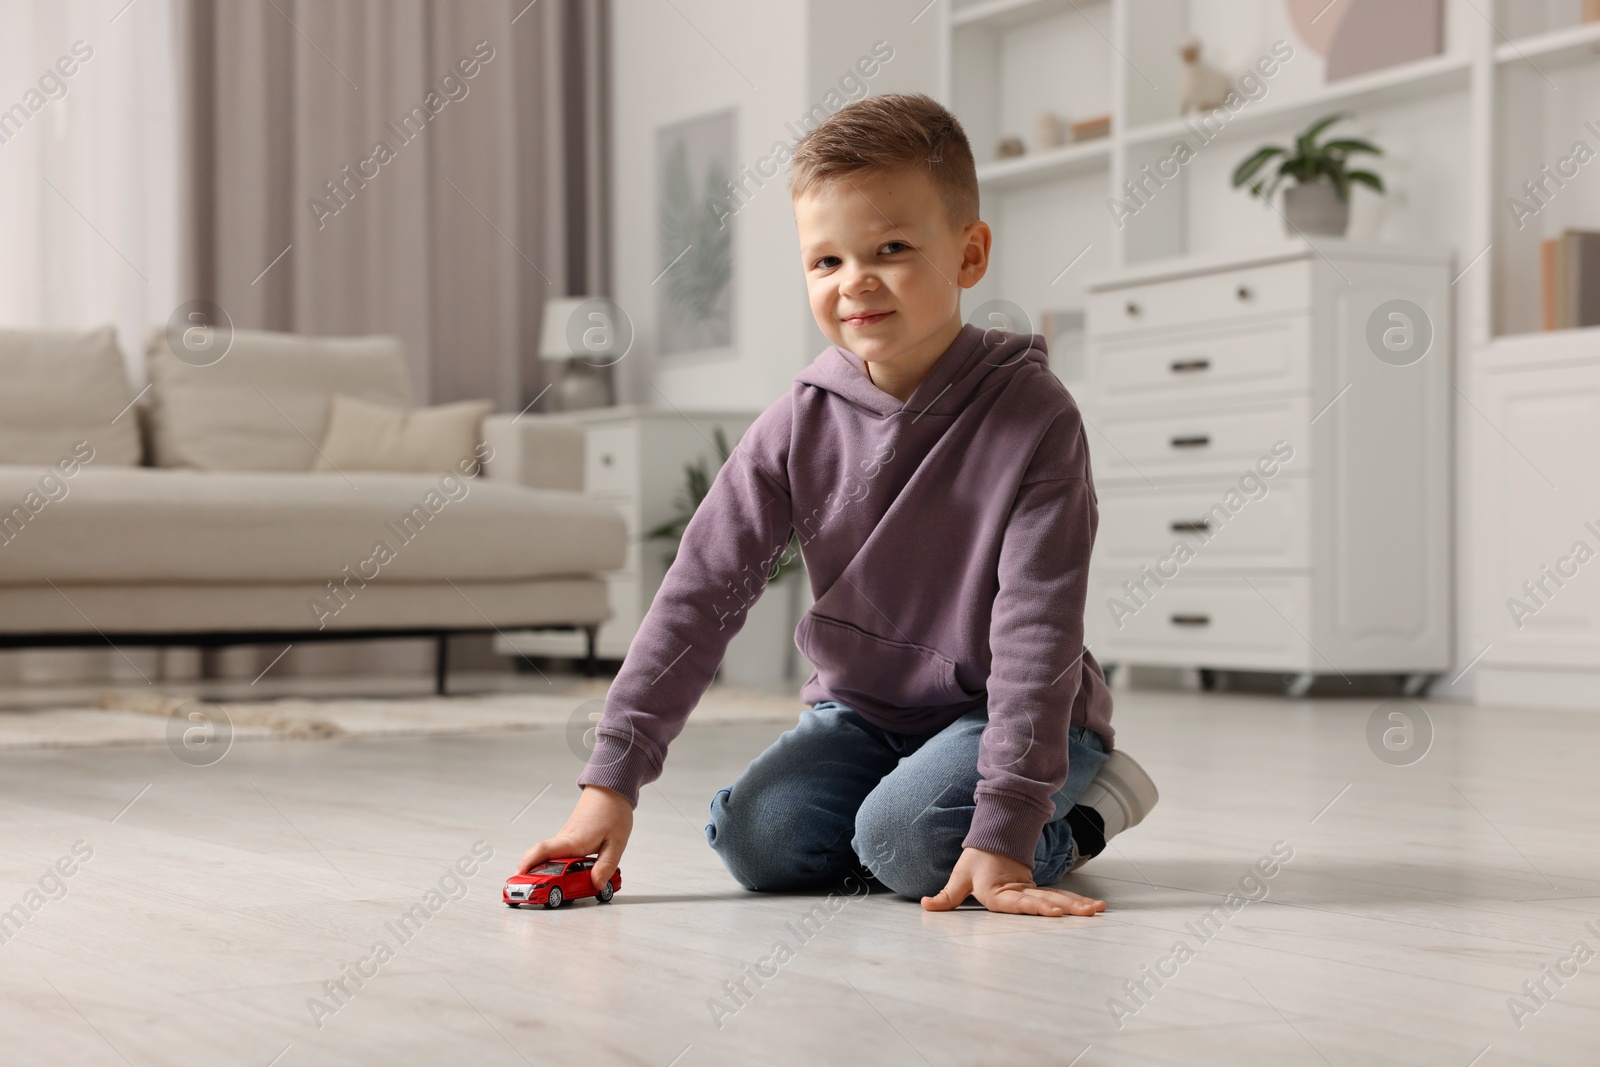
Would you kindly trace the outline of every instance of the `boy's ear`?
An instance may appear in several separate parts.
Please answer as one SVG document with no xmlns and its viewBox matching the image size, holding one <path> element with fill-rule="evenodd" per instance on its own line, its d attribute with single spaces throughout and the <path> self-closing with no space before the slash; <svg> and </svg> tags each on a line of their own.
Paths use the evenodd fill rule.
<svg viewBox="0 0 1600 1067">
<path fill-rule="evenodd" d="M 992 230 L 986 222 L 977 220 L 967 225 L 963 232 L 963 259 L 958 275 L 958 282 L 964 288 L 972 288 L 986 275 L 992 244 Z"/>
</svg>

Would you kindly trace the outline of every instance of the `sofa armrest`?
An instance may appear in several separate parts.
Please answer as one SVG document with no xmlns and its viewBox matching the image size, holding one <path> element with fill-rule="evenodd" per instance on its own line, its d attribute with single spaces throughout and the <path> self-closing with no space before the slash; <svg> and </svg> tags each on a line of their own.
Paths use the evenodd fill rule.
<svg viewBox="0 0 1600 1067">
<path fill-rule="evenodd" d="M 582 491 L 584 483 L 585 434 L 581 428 L 533 415 L 516 416 L 499 414 L 485 417 L 481 434 L 493 452 L 484 465 L 486 476 L 495 481 L 510 481 L 532 488 Z"/>
</svg>

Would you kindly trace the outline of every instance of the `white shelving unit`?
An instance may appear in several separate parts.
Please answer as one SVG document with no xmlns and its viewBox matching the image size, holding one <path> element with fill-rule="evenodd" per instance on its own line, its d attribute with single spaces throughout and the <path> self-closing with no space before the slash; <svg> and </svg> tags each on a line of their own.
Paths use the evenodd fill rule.
<svg viewBox="0 0 1600 1067">
<path fill-rule="evenodd" d="M 1323 61 L 1296 36 L 1281 0 L 971 0 L 936 8 L 942 21 L 941 96 L 963 122 L 978 158 L 984 217 L 996 230 L 991 272 L 967 298 L 973 304 L 1004 297 L 1038 321 L 1048 311 L 1084 311 L 1093 282 L 1145 265 L 1192 259 L 1222 262 L 1283 237 L 1282 217 L 1230 185 L 1232 168 L 1262 143 L 1286 143 L 1308 123 L 1334 111 L 1353 115 L 1339 130 L 1381 144 L 1386 154 L 1372 163 L 1389 188 L 1384 197 L 1360 188 L 1353 193 L 1350 240 L 1453 251 L 1456 542 L 1438 547 L 1457 560 L 1454 692 L 1594 705 L 1600 687 L 1600 560 L 1586 568 L 1517 628 L 1506 605 L 1523 583 L 1585 536 L 1600 553 L 1600 539 L 1570 517 L 1600 518 L 1600 434 L 1600 330 L 1542 331 L 1539 244 L 1567 228 L 1600 228 L 1600 25 L 1582 22 L 1580 1 L 1446 0 L 1444 51 L 1433 57 L 1328 84 Z M 1181 67 L 1176 45 L 1191 33 L 1201 38 L 1208 63 L 1237 76 L 1282 38 L 1296 51 L 1214 137 L 1201 139 L 1177 112 Z M 1015 134 L 1032 147 L 1035 114 L 1045 108 L 1070 121 L 1109 113 L 1108 138 L 1004 160 L 993 158 L 1000 138 Z M 1539 200 L 1533 216 L 1515 220 L 1508 200 L 1568 155 L 1581 139 L 1597 156 Z M 1158 185 L 1146 176 L 1182 140 L 1194 158 Z M 1149 193 L 1118 223 L 1110 204 L 1139 179 Z"/>
<path fill-rule="evenodd" d="M 1329 84 L 1322 81 L 1322 60 L 1295 37 L 1281 0 L 984 0 L 937 8 L 944 21 L 941 97 L 960 117 L 974 146 L 987 216 L 1007 226 L 1012 216 L 1032 216 L 1048 235 L 1055 216 L 1071 220 L 1079 244 L 1055 250 L 1059 269 L 1087 244 L 1093 251 L 1080 266 L 1086 272 L 1201 251 L 1218 251 L 1189 220 L 1216 205 L 1233 217 L 1249 215 L 1232 247 L 1242 250 L 1274 238 L 1282 229 L 1281 218 L 1221 180 L 1260 140 L 1281 141 L 1320 115 L 1348 110 L 1404 164 L 1406 147 L 1382 135 L 1387 124 L 1404 136 L 1406 113 L 1429 101 L 1453 103 L 1453 134 L 1465 142 L 1476 38 L 1461 22 L 1476 10 L 1463 0 L 1447 3 L 1447 52 L 1426 59 Z M 1223 70 L 1243 72 L 1282 38 L 1296 50 L 1258 97 L 1233 114 L 1218 137 L 1200 146 L 1188 120 L 1177 113 L 1181 67 L 1176 46 L 1193 31 L 1205 42 L 1224 39 L 1233 55 L 1205 57 Z M 1146 164 L 1167 154 L 1180 139 L 1196 149 L 1198 158 L 1126 225 L 1117 226 L 1106 205 Z M 1046 108 L 1070 122 L 1106 113 L 1112 118 L 1109 137 L 1039 152 L 1032 150 L 1035 115 Z M 1525 43 L 1543 55 L 1579 54 L 1599 40 L 1594 25 L 1535 32 Z M 1351 234 L 1362 239 L 1420 239 L 1436 245 L 1466 233 L 1409 231 L 1392 217 L 1356 220 L 1374 232 Z M 1030 289 L 1020 278 L 1030 265 L 1002 254 L 995 267 L 1007 294 Z M 1062 281 L 1045 307 L 1081 306 L 1081 288 Z M 1020 136 L 1031 148 L 1026 156 L 996 159 L 996 145 L 1006 135 Z M 1387 174 L 1406 193 L 1404 173 Z"/>
</svg>

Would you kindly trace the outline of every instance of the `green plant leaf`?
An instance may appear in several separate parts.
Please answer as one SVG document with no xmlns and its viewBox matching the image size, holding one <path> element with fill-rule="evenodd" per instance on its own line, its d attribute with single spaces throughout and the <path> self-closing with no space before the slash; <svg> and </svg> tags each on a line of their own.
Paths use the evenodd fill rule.
<svg viewBox="0 0 1600 1067">
<path fill-rule="evenodd" d="M 1232 177 L 1233 186 L 1238 187 L 1248 182 L 1273 158 L 1286 154 L 1286 149 L 1279 146 L 1265 146 L 1243 161 L 1236 168 Z"/>
<path fill-rule="evenodd" d="M 1350 117 L 1348 113 L 1339 112 L 1324 117 L 1306 129 L 1297 140 L 1297 150 L 1301 156 L 1310 155 L 1316 153 L 1315 137 L 1324 130 L 1333 124 L 1343 119 Z"/>
<path fill-rule="evenodd" d="M 1341 139 L 1327 142 L 1321 146 L 1322 151 L 1346 154 L 1360 152 L 1382 155 L 1382 149 L 1365 140 L 1357 139 Z"/>
<path fill-rule="evenodd" d="M 1285 167 L 1280 167 L 1272 179 L 1268 181 L 1262 195 L 1270 207 L 1272 199 L 1280 185 L 1289 177 Z"/>
<path fill-rule="evenodd" d="M 1371 172 L 1365 171 L 1350 171 L 1347 176 L 1350 181 L 1366 185 L 1378 192 L 1384 192 L 1384 187 L 1381 177 Z"/>
</svg>

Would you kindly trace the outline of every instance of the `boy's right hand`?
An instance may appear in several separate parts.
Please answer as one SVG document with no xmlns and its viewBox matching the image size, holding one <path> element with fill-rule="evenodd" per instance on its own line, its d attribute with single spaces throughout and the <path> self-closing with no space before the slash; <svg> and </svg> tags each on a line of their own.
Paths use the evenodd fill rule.
<svg viewBox="0 0 1600 1067">
<path fill-rule="evenodd" d="M 525 874 L 536 865 L 552 857 L 577 857 L 599 853 L 591 872 L 592 880 L 597 893 L 607 882 L 616 870 L 631 833 L 633 822 L 633 810 L 627 799 L 616 791 L 596 785 L 585 785 L 574 809 L 563 828 L 556 836 L 538 843 L 526 852 L 515 874 Z"/>
</svg>

